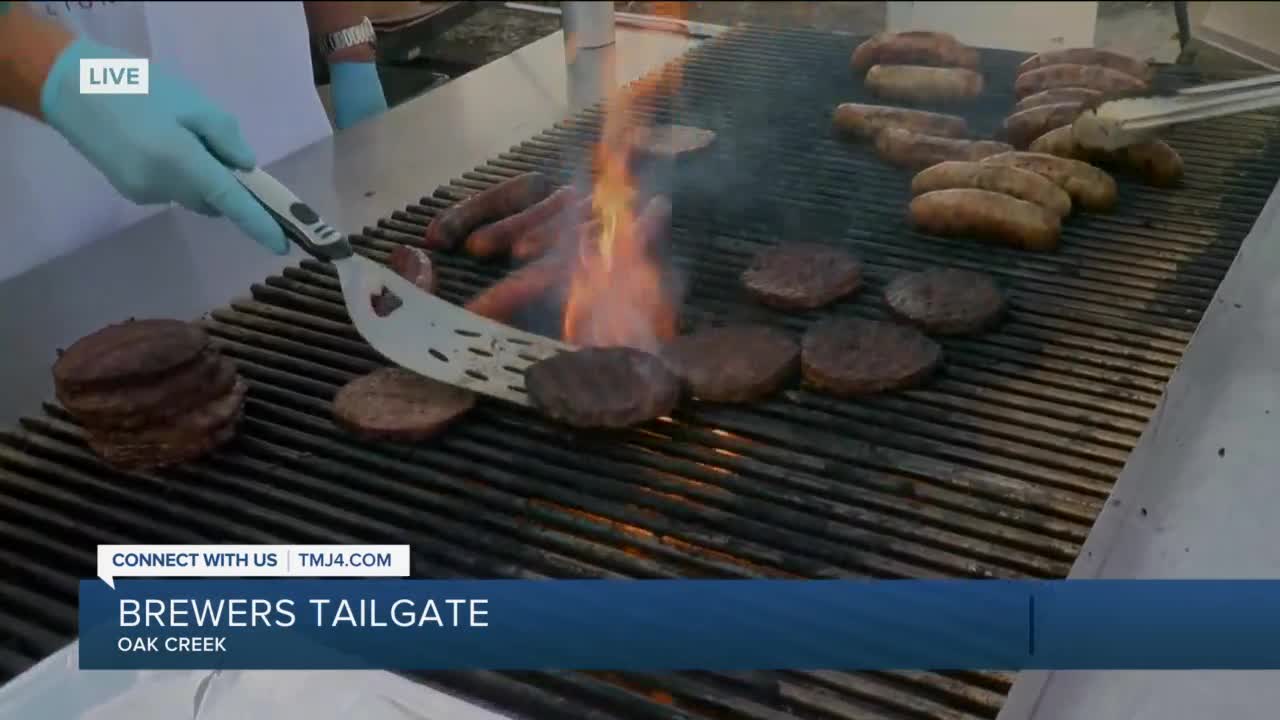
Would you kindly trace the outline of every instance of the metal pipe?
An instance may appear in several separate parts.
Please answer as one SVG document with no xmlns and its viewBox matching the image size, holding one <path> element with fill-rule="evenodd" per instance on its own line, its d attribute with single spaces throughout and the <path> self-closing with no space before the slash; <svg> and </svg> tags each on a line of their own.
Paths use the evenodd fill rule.
<svg viewBox="0 0 1280 720">
<path fill-rule="evenodd" d="M 616 70 L 616 42 L 614 8 L 612 2 L 562 2 L 561 7 L 567 82 L 567 96 L 570 111 L 575 112 L 606 98 L 617 87 Z"/>
<path fill-rule="evenodd" d="M 567 61 L 574 56 L 570 51 L 597 49 L 615 44 L 615 16 L 613 2 L 561 2 L 562 22 L 565 40 Z"/>
</svg>

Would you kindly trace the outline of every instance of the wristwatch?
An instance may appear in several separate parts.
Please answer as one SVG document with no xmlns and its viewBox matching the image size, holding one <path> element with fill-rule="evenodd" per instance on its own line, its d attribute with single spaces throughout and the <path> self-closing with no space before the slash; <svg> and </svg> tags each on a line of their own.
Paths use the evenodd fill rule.
<svg viewBox="0 0 1280 720">
<path fill-rule="evenodd" d="M 369 18 L 365 16 L 359 24 L 331 33 L 326 34 L 319 38 L 321 49 L 326 56 L 345 49 L 362 45 L 376 45 L 376 33 L 372 23 Z"/>
</svg>

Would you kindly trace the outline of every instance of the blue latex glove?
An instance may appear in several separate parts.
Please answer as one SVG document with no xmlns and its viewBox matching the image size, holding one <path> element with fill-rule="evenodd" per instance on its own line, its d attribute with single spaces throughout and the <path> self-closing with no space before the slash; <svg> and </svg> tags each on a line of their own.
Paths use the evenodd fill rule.
<svg viewBox="0 0 1280 720">
<path fill-rule="evenodd" d="M 383 88 L 377 72 L 376 64 L 371 62 L 335 62 L 330 65 L 330 82 L 331 96 L 335 119 L 335 124 L 339 130 L 345 129 L 363 120 L 385 111 L 387 107 Z"/>
<path fill-rule="evenodd" d="M 241 135 L 235 119 L 217 107 L 193 87 L 151 64 L 148 95 L 109 95 L 79 93 L 79 61 L 83 58 L 118 58 L 130 56 L 82 38 L 73 42 L 56 60 L 41 91 L 41 109 L 47 123 L 65 137 L 124 196 L 140 205 L 176 202 L 189 209 L 210 216 L 225 216 L 265 247 L 279 254 L 287 254 L 289 245 L 279 225 L 237 181 L 228 168 L 251 169 L 256 165 L 254 154 Z"/>
</svg>

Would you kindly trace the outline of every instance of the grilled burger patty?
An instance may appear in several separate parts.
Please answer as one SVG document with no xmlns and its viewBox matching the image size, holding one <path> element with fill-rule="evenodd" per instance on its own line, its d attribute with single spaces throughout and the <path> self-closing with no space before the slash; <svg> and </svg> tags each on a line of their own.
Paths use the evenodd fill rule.
<svg viewBox="0 0 1280 720">
<path fill-rule="evenodd" d="M 209 337 L 202 329 L 191 323 L 168 319 L 144 319 L 111 325 L 82 338 L 61 354 L 52 369 L 56 387 L 62 391 L 101 389 L 160 376 L 195 359 L 209 345 Z"/>
<path fill-rule="evenodd" d="M 942 348 L 915 328 L 891 323 L 851 318 L 830 318 L 811 327 L 802 339 L 801 360 L 804 379 L 812 386 L 838 396 L 856 396 L 910 387 L 927 379 L 942 363 Z"/>
<path fill-rule="evenodd" d="M 987 329 L 1000 320 L 1006 308 L 1005 300 L 992 277 L 984 273 L 959 269 L 935 268 L 919 272 L 905 273 L 894 278 L 884 289 L 885 303 L 895 315 L 921 327 L 926 333 L 941 335 L 963 335 L 977 333 Z"/>
<path fill-rule="evenodd" d="M 689 154 L 709 147 L 716 140 L 716 133 L 710 130 L 689 126 L 673 124 L 655 126 L 642 132 L 637 140 L 636 147 L 642 152 L 654 156 L 673 157 Z"/>
<path fill-rule="evenodd" d="M 357 434 L 367 438 L 418 442 L 434 435 L 475 406 L 475 395 L 471 391 L 431 379 L 401 368 L 382 368 L 348 383 L 334 396 L 333 415 L 338 424 Z"/>
<path fill-rule="evenodd" d="M 743 283 L 748 292 L 763 304 L 782 309 L 813 309 L 826 305 L 859 289 L 862 282 L 862 263 L 845 251 L 829 246 L 811 243 L 791 243 L 767 250 L 756 256 L 742 276 Z"/>
<path fill-rule="evenodd" d="M 674 410 L 680 398 L 680 381 L 657 356 L 627 347 L 603 347 L 562 353 L 530 365 L 525 374 L 526 388 L 534 405 L 550 418 L 578 428 L 623 428 L 667 415 Z"/>
<path fill-rule="evenodd" d="M 196 358 L 161 378 L 119 386 L 105 390 L 80 391 L 59 389 L 56 394 L 59 400 L 81 423 L 103 429 L 130 429 L 163 422 L 199 407 L 230 392 L 238 379 L 235 363 L 212 350 L 205 350 Z"/>
<path fill-rule="evenodd" d="M 769 327 L 754 325 L 736 325 L 707 329 L 677 338 L 662 349 L 661 356 L 668 366 L 688 387 L 694 396 L 712 402 L 748 402 L 762 398 L 778 390 L 794 373 L 798 366 L 799 346 L 789 334 Z"/>
<path fill-rule="evenodd" d="M 87 440 L 92 450 L 110 465 L 123 470 L 137 470 L 161 467 L 193 460 L 218 447 L 235 436 L 248 388 L 244 380 L 237 380 L 230 391 L 202 406 L 172 418 L 165 423 L 139 429 L 117 430 L 89 429 Z"/>
</svg>

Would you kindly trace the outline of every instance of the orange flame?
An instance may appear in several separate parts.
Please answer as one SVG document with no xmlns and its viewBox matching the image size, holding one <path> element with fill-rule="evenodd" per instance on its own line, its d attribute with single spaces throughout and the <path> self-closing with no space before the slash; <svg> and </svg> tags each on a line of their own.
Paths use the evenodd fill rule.
<svg viewBox="0 0 1280 720">
<path fill-rule="evenodd" d="M 630 166 L 636 137 L 648 129 L 633 120 L 629 94 L 608 87 L 602 134 L 593 151 L 595 175 L 592 191 L 592 211 L 598 222 L 598 235 L 580 240 L 579 254 L 571 275 L 563 319 L 563 338 L 578 346 L 627 346 L 651 352 L 657 351 L 661 343 L 674 337 L 677 328 L 676 309 L 664 286 L 663 273 L 651 249 L 653 229 L 642 228 L 638 220 L 641 198 Z"/>
</svg>

